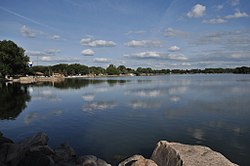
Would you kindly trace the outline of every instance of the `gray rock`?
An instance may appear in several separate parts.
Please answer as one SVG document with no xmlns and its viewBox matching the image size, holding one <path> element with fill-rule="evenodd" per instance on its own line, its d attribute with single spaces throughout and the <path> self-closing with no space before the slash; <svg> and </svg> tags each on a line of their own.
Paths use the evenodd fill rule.
<svg viewBox="0 0 250 166">
<path fill-rule="evenodd" d="M 157 165 L 153 160 L 147 159 L 142 159 L 138 160 L 131 165 L 132 166 L 157 166 Z"/>
<path fill-rule="evenodd" d="M 134 163 L 139 160 L 141 160 L 145 159 L 143 156 L 139 155 L 135 155 L 133 156 L 128 158 L 119 164 L 118 166 L 130 166 Z"/>
<path fill-rule="evenodd" d="M 68 144 L 61 144 L 61 147 L 58 148 L 54 150 L 55 154 L 54 159 L 56 162 L 64 161 L 68 161 L 73 160 L 76 158 L 76 154 L 73 148 Z"/>
<path fill-rule="evenodd" d="M 4 143 L 14 143 L 11 139 L 1 136 L 0 139 L 0 145 Z"/>
<path fill-rule="evenodd" d="M 180 156 L 175 149 L 171 148 L 173 147 L 165 141 L 160 141 L 159 143 L 158 141 L 156 148 L 155 148 L 151 157 L 152 160 L 156 162 L 159 166 L 182 166 L 183 161 L 181 160 Z"/>
<path fill-rule="evenodd" d="M 19 162 L 24 156 L 28 149 L 26 149 L 21 146 L 17 144 L 7 143 L 5 143 L 0 146 L 0 162 L 5 163 L 7 165 L 12 166 L 16 166 Z"/>
<path fill-rule="evenodd" d="M 180 165 L 187 166 L 208 166 L 206 165 L 213 166 L 235 166 L 237 165 L 231 162 L 221 154 L 212 150 L 209 148 L 204 146 L 194 145 L 189 145 L 177 143 L 172 143 L 165 141 L 161 141 L 159 142 L 158 142 L 156 147 L 151 157 L 151 159 L 155 161 L 158 165 L 159 166 L 182 166 Z"/>
<path fill-rule="evenodd" d="M 19 162 L 17 166 L 53 166 L 55 165 L 54 161 L 50 157 L 46 155 L 41 152 L 37 151 L 33 152 L 31 152 L 27 153 L 25 157 Z"/>
<path fill-rule="evenodd" d="M 20 144 L 23 144 L 25 146 L 31 146 L 29 147 L 33 146 L 42 145 L 47 145 L 48 141 L 48 135 L 45 133 L 37 133 L 37 134 L 31 137 L 27 138 L 20 142 Z"/>
<path fill-rule="evenodd" d="M 36 146 L 30 147 L 29 151 L 32 152 L 39 151 L 46 155 L 54 155 L 55 153 L 53 149 L 52 149 L 47 145 L 40 145 Z"/>
<path fill-rule="evenodd" d="M 82 156 L 77 159 L 77 166 L 112 166 L 109 164 L 105 161 L 96 157 L 97 156 L 89 155 L 84 155 L 86 156 Z"/>
</svg>

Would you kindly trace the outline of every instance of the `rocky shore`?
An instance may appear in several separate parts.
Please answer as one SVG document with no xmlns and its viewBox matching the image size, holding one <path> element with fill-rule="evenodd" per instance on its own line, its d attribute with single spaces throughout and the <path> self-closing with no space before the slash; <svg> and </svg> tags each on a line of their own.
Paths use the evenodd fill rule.
<svg viewBox="0 0 250 166">
<path fill-rule="evenodd" d="M 18 143 L 14 143 L 11 139 L 7 138 L 0 132 L 0 166 L 112 166 L 105 161 L 93 155 L 77 156 L 74 150 L 71 146 L 67 144 L 62 144 L 59 148 L 53 149 L 48 146 L 48 138 L 47 134 L 43 133 L 38 133 L 35 135 L 25 139 Z M 231 162 L 221 154 L 212 150 L 208 147 L 195 145 L 189 145 L 171 142 L 163 141 L 157 142 L 157 144 L 150 159 L 146 159 L 140 155 L 135 155 L 121 162 L 118 166 L 209 166 L 235 166 L 237 165 Z"/>
</svg>

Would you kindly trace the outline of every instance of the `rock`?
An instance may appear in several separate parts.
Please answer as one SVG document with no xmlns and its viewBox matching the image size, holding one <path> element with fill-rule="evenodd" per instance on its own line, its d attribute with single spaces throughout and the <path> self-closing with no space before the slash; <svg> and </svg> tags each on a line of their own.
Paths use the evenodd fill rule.
<svg viewBox="0 0 250 166">
<path fill-rule="evenodd" d="M 156 148 L 155 148 L 151 157 L 152 160 L 156 162 L 158 166 L 182 166 L 183 161 L 181 160 L 180 156 L 175 149 L 171 148 L 173 147 L 165 141 L 160 141 L 159 143 L 158 141 Z"/>
<path fill-rule="evenodd" d="M 11 139 L 1 136 L 0 139 L 0 145 L 4 143 L 14 143 Z"/>
<path fill-rule="evenodd" d="M 131 165 L 132 166 L 157 166 L 157 165 L 153 160 L 147 159 L 142 159 L 138 160 Z"/>
<path fill-rule="evenodd" d="M 0 146 L 0 162 L 5 163 L 7 165 L 12 166 L 16 166 L 19 162 L 25 155 L 25 154 L 27 151 L 27 149 L 25 149 L 21 146 L 17 144 L 7 143 L 5 143 Z"/>
<path fill-rule="evenodd" d="M 57 162 L 62 161 L 67 161 L 74 160 L 76 158 L 76 154 L 73 148 L 68 144 L 61 144 L 61 147 L 56 149 L 55 149 L 54 153 L 55 152 L 54 160 Z"/>
<path fill-rule="evenodd" d="M 51 157 L 50 157 L 46 155 L 41 152 L 37 151 L 33 152 L 31 152 L 27 153 L 25 157 L 21 160 L 17 166 L 54 166 L 55 164 Z"/>
<path fill-rule="evenodd" d="M 231 162 L 221 154 L 212 150 L 209 148 L 204 146 L 194 145 L 189 145 L 177 143 L 172 143 L 165 141 L 160 141 L 157 145 L 151 157 L 151 159 L 155 161 L 158 165 L 159 166 L 182 166 L 180 165 L 187 166 L 219 166 L 217 165 L 224 166 L 235 166 L 237 165 Z"/>
<path fill-rule="evenodd" d="M 43 145 L 47 145 L 48 141 L 48 135 L 45 133 L 37 133 L 37 134 L 24 140 L 19 143 L 22 144 L 26 146 L 32 146 Z"/>
<path fill-rule="evenodd" d="M 118 166 L 157 166 L 157 165 L 154 161 L 147 159 L 146 160 L 143 156 L 139 155 L 135 155 L 131 157 L 130 157 L 119 164 Z"/>
<path fill-rule="evenodd" d="M 129 166 L 136 162 L 136 161 L 145 159 L 143 156 L 139 155 L 135 155 L 133 156 L 128 158 L 119 164 L 118 166 Z"/>
<path fill-rule="evenodd" d="M 39 151 L 46 155 L 54 155 L 55 153 L 53 149 L 52 149 L 47 145 L 41 146 L 43 145 L 37 145 L 39 146 L 34 146 L 29 149 L 30 153 L 31 152 Z"/>
<path fill-rule="evenodd" d="M 3 134 L 0 130 L 0 137 L 4 136 L 3 135 Z"/>
<path fill-rule="evenodd" d="M 77 162 L 77 166 L 112 166 L 109 164 L 105 161 L 96 157 L 97 156 L 89 155 L 84 155 L 86 156 L 82 156 L 78 158 L 76 164 Z"/>
</svg>

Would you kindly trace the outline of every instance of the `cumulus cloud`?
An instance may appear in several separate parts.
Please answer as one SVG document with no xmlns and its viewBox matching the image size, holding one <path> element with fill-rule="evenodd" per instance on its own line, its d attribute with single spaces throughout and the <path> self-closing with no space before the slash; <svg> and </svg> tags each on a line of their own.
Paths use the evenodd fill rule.
<svg viewBox="0 0 250 166">
<path fill-rule="evenodd" d="M 176 46 L 172 46 L 168 48 L 168 50 L 173 52 L 181 50 L 180 49 L 180 47 Z"/>
<path fill-rule="evenodd" d="M 124 44 L 127 46 L 130 47 L 159 47 L 161 43 L 160 41 L 156 40 L 134 40 L 130 41 Z"/>
<path fill-rule="evenodd" d="M 88 56 L 92 56 L 96 53 L 91 49 L 85 49 L 80 53 L 83 55 Z"/>
<path fill-rule="evenodd" d="M 197 4 L 191 9 L 192 10 L 188 12 L 187 15 L 187 16 L 191 18 L 195 18 L 202 17 L 204 14 L 206 10 L 206 6 L 200 5 L 201 4 Z"/>
<path fill-rule="evenodd" d="M 234 19 L 246 17 L 250 17 L 249 16 L 248 14 L 244 12 L 236 11 L 233 15 L 229 15 L 224 18 L 229 19 Z"/>
<path fill-rule="evenodd" d="M 220 24 L 228 22 L 227 21 L 227 20 L 220 18 L 215 18 L 213 19 L 205 20 L 204 19 L 202 23 L 211 24 Z"/>
<path fill-rule="evenodd" d="M 58 35 L 54 35 L 50 38 L 53 40 L 60 40 L 61 38 L 62 37 Z"/>
<path fill-rule="evenodd" d="M 167 37 L 186 37 L 188 34 L 186 32 L 179 30 L 171 28 L 167 28 L 165 31 L 164 36 Z"/>
<path fill-rule="evenodd" d="M 183 54 L 176 54 L 162 53 L 153 51 L 149 51 L 147 52 L 143 52 L 135 53 L 128 55 L 123 55 L 126 57 L 140 59 L 148 59 L 169 60 L 175 60 L 180 61 L 187 60 L 187 56 L 186 58 Z"/>
<path fill-rule="evenodd" d="M 111 62 L 109 59 L 105 58 L 95 58 L 93 61 L 97 63 L 107 63 Z"/>
<path fill-rule="evenodd" d="M 31 38 L 37 37 L 36 36 L 36 35 L 35 31 L 31 30 L 31 29 L 24 25 L 23 25 L 20 30 L 21 34 L 26 37 Z"/>
<path fill-rule="evenodd" d="M 116 43 L 112 41 L 100 40 L 95 40 L 92 38 L 83 38 L 82 40 L 81 38 L 80 44 L 83 45 L 93 47 L 113 47 L 117 45 Z"/>
</svg>

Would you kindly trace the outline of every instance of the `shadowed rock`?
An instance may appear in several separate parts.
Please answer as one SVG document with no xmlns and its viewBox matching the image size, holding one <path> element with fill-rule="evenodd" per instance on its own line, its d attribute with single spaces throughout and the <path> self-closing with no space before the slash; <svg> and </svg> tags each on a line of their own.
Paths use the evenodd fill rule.
<svg viewBox="0 0 250 166">
<path fill-rule="evenodd" d="M 45 133 L 37 133 L 37 134 L 33 136 L 23 140 L 23 141 L 20 142 L 20 144 L 22 144 L 26 146 L 32 146 L 43 145 L 47 145 L 48 141 L 48 135 Z"/>
</svg>

